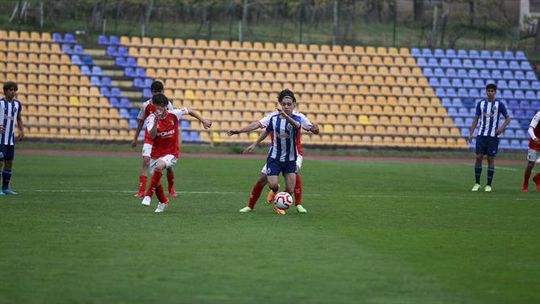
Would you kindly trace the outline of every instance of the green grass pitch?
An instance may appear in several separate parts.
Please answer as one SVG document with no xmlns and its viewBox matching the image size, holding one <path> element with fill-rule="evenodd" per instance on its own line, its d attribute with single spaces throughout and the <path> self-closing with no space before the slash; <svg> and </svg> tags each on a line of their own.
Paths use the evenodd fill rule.
<svg viewBox="0 0 540 304">
<path fill-rule="evenodd" d="M 155 199 L 151 208 L 140 207 L 140 199 L 134 198 L 140 159 L 124 157 L 39 156 L 18 154 L 15 162 L 12 186 L 20 196 L 0 197 L 0 303 L 347 303 L 540 303 L 540 194 L 533 189 L 528 193 L 520 193 L 523 165 L 498 165 L 492 193 L 470 193 L 473 177 L 472 156 L 470 164 L 433 163 L 435 164 L 332 161 L 306 159 L 304 163 L 304 205 L 310 213 L 301 216 L 291 209 L 286 216 L 277 216 L 260 200 L 255 213 L 239 214 L 238 209 L 243 207 L 264 160 L 181 158 L 176 166 L 176 187 L 181 194 L 164 214 L 154 214 Z"/>
</svg>

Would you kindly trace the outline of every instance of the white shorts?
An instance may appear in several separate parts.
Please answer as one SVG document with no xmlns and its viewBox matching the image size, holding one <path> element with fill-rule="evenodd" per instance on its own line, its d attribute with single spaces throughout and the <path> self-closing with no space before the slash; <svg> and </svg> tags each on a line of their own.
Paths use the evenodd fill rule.
<svg viewBox="0 0 540 304">
<path fill-rule="evenodd" d="M 150 160 L 149 171 L 150 174 L 153 174 L 156 166 L 157 164 L 160 160 L 164 162 L 165 164 L 165 168 L 169 168 L 174 166 L 177 161 L 177 158 L 174 156 L 170 154 L 162 157 L 161 158 L 153 159 Z"/>
<path fill-rule="evenodd" d="M 302 166 L 303 161 L 303 157 L 301 155 L 297 155 L 296 166 L 297 168 L 296 172 L 297 174 L 300 170 Z M 267 164 L 265 164 L 260 172 L 266 175 L 267 174 L 266 165 Z"/>
<path fill-rule="evenodd" d="M 539 154 L 540 151 L 536 150 L 535 150 L 528 148 L 527 160 L 531 162 L 538 162 L 539 160 L 540 155 Z"/>
<path fill-rule="evenodd" d="M 149 157 L 151 156 L 152 146 L 153 146 L 152 144 L 144 143 L 143 145 L 142 152 L 142 156 L 145 157 Z"/>
</svg>

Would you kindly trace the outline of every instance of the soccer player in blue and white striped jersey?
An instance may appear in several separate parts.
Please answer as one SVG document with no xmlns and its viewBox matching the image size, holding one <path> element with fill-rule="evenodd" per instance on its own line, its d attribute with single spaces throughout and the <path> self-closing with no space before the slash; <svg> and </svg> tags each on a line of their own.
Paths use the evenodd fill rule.
<svg viewBox="0 0 540 304">
<path fill-rule="evenodd" d="M 0 130 L 1 134 L 0 149 L 0 159 L 3 163 L 2 178 L 2 189 L 0 195 L 11 195 L 18 194 L 9 188 L 9 185 L 12 173 L 12 166 L 14 157 L 15 137 L 15 127 L 17 127 L 19 131 L 17 135 L 17 140 L 21 141 L 24 136 L 23 124 L 21 117 L 21 102 L 16 99 L 18 88 L 16 83 L 9 81 L 3 85 L 4 98 L 0 99 Z"/>
<path fill-rule="evenodd" d="M 480 121 L 476 139 L 475 184 L 471 191 L 478 191 L 481 187 L 480 182 L 480 178 L 482 170 L 482 162 L 485 154 L 487 155 L 488 163 L 487 183 L 485 187 L 485 192 L 491 192 L 492 188 L 492 184 L 495 168 L 495 157 L 498 151 L 499 138 L 498 137 L 505 129 L 510 122 L 510 118 L 505 104 L 500 100 L 495 98 L 497 88 L 495 84 L 488 84 L 486 87 L 487 98 L 479 100 L 476 105 L 476 114 L 471 126 L 468 139 L 469 144 L 472 141 L 473 133 Z M 499 119 L 502 115 L 505 119 L 503 123 L 499 128 Z"/>
</svg>

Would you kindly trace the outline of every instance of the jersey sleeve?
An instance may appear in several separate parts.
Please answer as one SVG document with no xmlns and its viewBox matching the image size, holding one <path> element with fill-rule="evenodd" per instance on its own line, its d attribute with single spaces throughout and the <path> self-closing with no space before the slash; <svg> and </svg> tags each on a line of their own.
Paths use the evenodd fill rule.
<svg viewBox="0 0 540 304">
<path fill-rule="evenodd" d="M 501 114 L 504 115 L 502 116 L 506 118 L 508 117 L 508 113 L 505 103 L 501 102 L 500 104 L 500 108 Z"/>
<path fill-rule="evenodd" d="M 140 120 L 145 120 L 145 116 L 146 116 L 145 112 L 146 112 L 147 103 L 145 102 L 146 103 L 142 103 L 140 107 L 139 112 L 137 116 L 137 119 Z"/>
<path fill-rule="evenodd" d="M 267 127 L 269 124 L 272 117 L 278 113 L 279 112 L 275 111 L 267 115 L 258 122 L 264 127 Z"/>
<path fill-rule="evenodd" d="M 184 107 L 185 108 L 181 108 L 170 110 L 169 112 L 173 114 L 179 119 L 181 118 L 181 116 L 189 114 L 189 110 L 188 109 Z"/>
<path fill-rule="evenodd" d="M 273 132 L 273 126 L 272 121 L 273 120 L 269 119 L 267 125 L 265 126 L 266 128 L 266 132 L 271 133 Z"/>
<path fill-rule="evenodd" d="M 4 122 L 4 117 L 5 119 L 4 115 L 5 109 L 5 102 L 2 98 L 2 100 L 0 100 L 0 126 L 3 126 Z"/>
<path fill-rule="evenodd" d="M 479 100 L 476 105 L 476 111 L 475 115 L 476 117 L 480 117 L 481 115 L 481 107 L 480 109 L 481 100 Z"/>
<path fill-rule="evenodd" d="M 540 120 L 540 111 L 538 111 L 534 116 L 531 121 L 529 127 L 536 128 Z"/>
<path fill-rule="evenodd" d="M 153 128 L 155 121 L 156 118 L 154 114 L 151 114 L 147 117 L 146 122 L 146 126 L 148 133 Z"/>
<path fill-rule="evenodd" d="M 302 128 L 306 130 L 310 130 L 313 125 L 310 121 L 304 114 L 300 113 L 298 113 L 299 118 L 300 116 L 300 120 L 299 122 Z"/>
<path fill-rule="evenodd" d="M 167 110 L 171 111 L 175 109 L 174 108 L 173 104 L 171 100 L 170 99 L 167 105 Z"/>
</svg>

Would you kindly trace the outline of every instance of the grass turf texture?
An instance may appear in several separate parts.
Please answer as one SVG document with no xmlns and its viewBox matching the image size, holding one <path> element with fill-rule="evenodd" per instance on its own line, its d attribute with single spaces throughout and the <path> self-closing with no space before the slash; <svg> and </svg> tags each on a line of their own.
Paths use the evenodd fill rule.
<svg viewBox="0 0 540 304">
<path fill-rule="evenodd" d="M 522 166 L 499 165 L 494 178 L 494 193 L 471 193 L 473 170 L 471 164 L 368 163 L 306 160 L 303 169 L 306 215 L 298 215 L 292 207 L 287 216 L 277 216 L 263 202 L 264 192 L 254 213 L 240 214 L 264 160 L 212 159 L 181 158 L 176 167 L 176 188 L 181 194 L 164 214 L 154 215 L 155 198 L 151 208 L 140 207 L 140 199 L 133 197 L 140 160 L 135 158 L 18 155 L 14 166 L 13 187 L 20 195 L 0 198 L 0 303 L 52 303 L 71 302 L 94 303 L 208 303 L 299 302 L 354 303 L 539 303 L 540 269 L 539 221 L 540 197 L 531 182 L 531 193 L 520 193 Z"/>
</svg>

